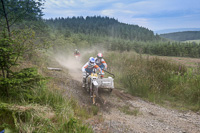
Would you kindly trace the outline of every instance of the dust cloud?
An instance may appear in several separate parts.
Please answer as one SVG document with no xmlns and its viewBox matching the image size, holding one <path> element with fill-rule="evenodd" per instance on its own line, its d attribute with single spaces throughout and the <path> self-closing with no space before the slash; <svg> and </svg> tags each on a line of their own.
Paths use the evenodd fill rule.
<svg viewBox="0 0 200 133">
<path fill-rule="evenodd" d="M 76 59 L 73 55 L 69 55 L 71 56 L 67 55 L 58 54 L 54 56 L 56 61 L 64 68 L 65 68 L 69 70 L 69 74 L 71 75 L 73 79 L 80 81 L 82 80 L 82 73 L 81 69 L 82 67 L 82 63 L 80 62 L 80 58 Z"/>
<path fill-rule="evenodd" d="M 102 54 L 105 50 L 99 47 L 94 47 L 90 49 L 81 49 L 80 51 L 80 55 L 81 55 L 77 60 L 75 57 L 73 52 L 75 51 L 71 50 L 72 51 L 71 53 L 67 53 L 62 51 L 57 52 L 59 53 L 54 54 L 54 57 L 57 62 L 64 68 L 65 68 L 69 70 L 69 74 L 71 75 L 73 79 L 80 81 L 82 81 L 82 70 L 81 70 L 83 65 L 87 62 L 87 59 L 84 63 L 82 60 L 84 60 L 83 57 L 87 57 L 87 53 L 88 55 L 92 55 L 94 54 L 93 58 L 94 56 L 95 58 L 98 52 L 102 52 Z"/>
</svg>

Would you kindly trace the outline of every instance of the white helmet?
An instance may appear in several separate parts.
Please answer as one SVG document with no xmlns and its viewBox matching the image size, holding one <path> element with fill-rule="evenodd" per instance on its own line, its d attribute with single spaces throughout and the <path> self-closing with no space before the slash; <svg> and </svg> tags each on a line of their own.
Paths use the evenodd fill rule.
<svg viewBox="0 0 200 133">
<path fill-rule="evenodd" d="M 89 65 L 94 66 L 95 64 L 95 59 L 92 57 L 90 57 L 89 60 Z"/>
<path fill-rule="evenodd" d="M 98 53 L 97 56 L 98 59 L 102 59 L 103 58 L 103 54 L 102 53 Z"/>
</svg>

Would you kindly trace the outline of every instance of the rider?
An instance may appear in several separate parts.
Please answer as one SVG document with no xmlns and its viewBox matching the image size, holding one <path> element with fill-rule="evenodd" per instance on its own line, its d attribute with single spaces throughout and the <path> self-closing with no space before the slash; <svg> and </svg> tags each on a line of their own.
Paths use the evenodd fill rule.
<svg viewBox="0 0 200 133">
<path fill-rule="evenodd" d="M 76 49 L 75 48 L 74 55 L 75 56 L 77 55 L 80 56 L 80 52 Z"/>
<path fill-rule="evenodd" d="M 98 53 L 96 59 L 95 57 L 95 62 L 101 69 L 104 74 L 104 71 L 102 70 L 107 70 L 107 65 L 104 59 L 103 58 L 103 54 L 102 53 Z M 103 75 L 102 76 L 103 78 Z"/>
<path fill-rule="evenodd" d="M 90 75 L 92 72 L 94 68 L 95 70 L 98 69 L 102 75 L 102 71 L 98 65 L 96 65 L 95 60 L 95 58 L 91 57 L 90 57 L 88 62 L 82 67 L 83 77 L 83 86 L 81 87 L 85 87 L 87 75 L 86 73 L 88 73 Z"/>
</svg>

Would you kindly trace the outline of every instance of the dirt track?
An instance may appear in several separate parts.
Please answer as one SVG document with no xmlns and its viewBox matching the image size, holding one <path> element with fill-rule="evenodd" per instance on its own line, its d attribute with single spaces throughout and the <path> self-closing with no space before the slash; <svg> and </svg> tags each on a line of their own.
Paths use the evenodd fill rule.
<svg viewBox="0 0 200 133">
<path fill-rule="evenodd" d="M 100 98 L 98 101 L 100 110 L 97 115 L 85 121 L 90 124 L 94 131 L 94 132 L 117 133 L 125 132 L 130 133 L 200 133 L 200 115 L 189 111 L 187 112 L 181 112 L 172 109 L 168 109 L 140 99 L 141 98 L 134 97 L 128 94 L 123 93 L 118 90 L 114 90 L 111 94 L 105 90 L 99 90 Z M 59 72 L 59 71 L 52 72 L 52 76 L 56 78 L 62 77 L 62 79 L 68 79 L 62 81 L 64 82 L 59 82 L 59 86 L 63 89 L 66 89 L 68 93 L 77 99 L 82 106 L 91 106 L 91 100 L 88 93 L 81 87 L 81 83 L 82 77 L 81 68 L 83 64 L 81 64 L 78 62 L 68 62 L 77 67 L 69 67 L 61 62 L 67 62 L 69 61 L 60 60 L 60 64 L 64 70 Z M 67 76 L 67 70 L 72 77 Z M 66 86 L 66 82 L 68 82 L 69 86 Z"/>
</svg>

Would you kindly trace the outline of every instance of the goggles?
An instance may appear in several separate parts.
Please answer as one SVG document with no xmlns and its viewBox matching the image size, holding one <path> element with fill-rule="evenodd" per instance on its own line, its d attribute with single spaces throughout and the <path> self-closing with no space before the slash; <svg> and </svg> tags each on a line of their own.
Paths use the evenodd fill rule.
<svg viewBox="0 0 200 133">
<path fill-rule="evenodd" d="M 102 59 L 102 57 L 97 57 L 98 59 Z"/>
<path fill-rule="evenodd" d="M 95 63 L 90 61 L 90 64 L 94 64 Z"/>
</svg>

